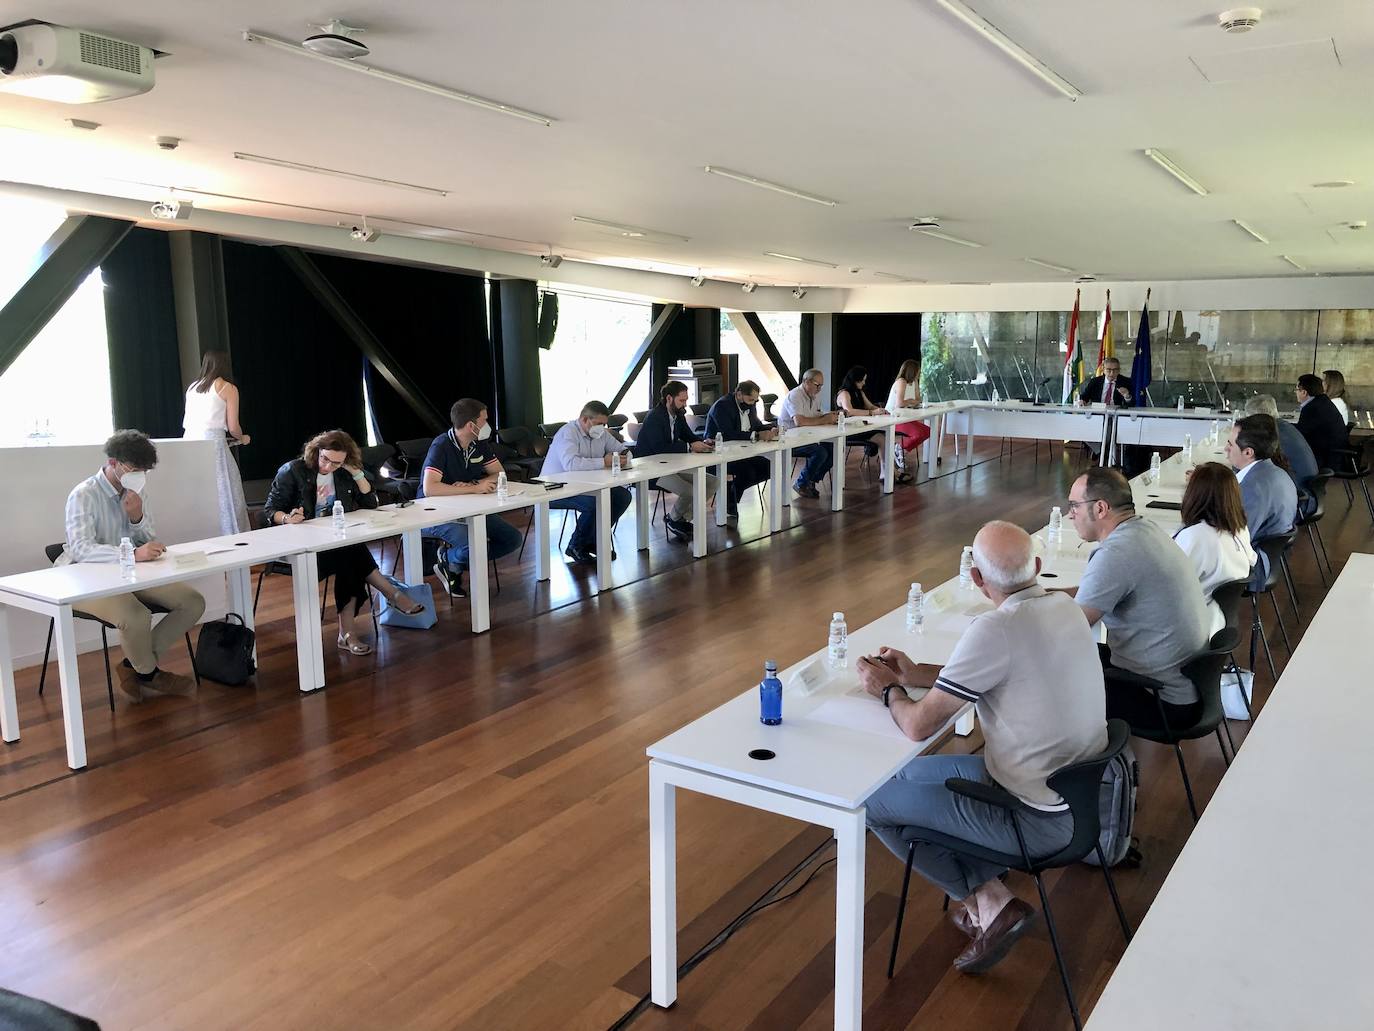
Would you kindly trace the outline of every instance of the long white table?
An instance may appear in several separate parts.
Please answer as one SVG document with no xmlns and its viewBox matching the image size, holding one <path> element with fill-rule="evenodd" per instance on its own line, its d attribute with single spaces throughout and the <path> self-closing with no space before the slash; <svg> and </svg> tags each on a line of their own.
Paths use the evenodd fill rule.
<svg viewBox="0 0 1374 1031">
<path fill-rule="evenodd" d="M 1353 554 L 1335 582 L 1154 901 L 1091 1014 L 1088 1031 L 1242 1031 L 1365 1031 L 1374 1026 L 1374 985 L 1368 970 L 1371 953 L 1363 922 L 1374 909 L 1374 881 L 1363 874 L 1360 863 L 1374 850 L 1374 804 L 1367 716 L 1373 716 L 1367 635 L 1374 624 L 1374 554 Z"/>
</svg>

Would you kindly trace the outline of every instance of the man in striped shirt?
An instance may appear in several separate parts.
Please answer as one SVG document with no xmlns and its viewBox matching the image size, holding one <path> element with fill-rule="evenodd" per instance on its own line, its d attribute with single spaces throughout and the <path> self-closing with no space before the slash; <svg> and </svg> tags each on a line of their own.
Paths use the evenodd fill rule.
<svg viewBox="0 0 1374 1031">
<path fill-rule="evenodd" d="M 121 539 L 127 537 L 134 546 L 135 562 L 156 561 L 167 549 L 156 540 L 156 532 L 146 499 L 146 473 L 157 464 L 157 449 L 145 434 L 134 430 L 120 430 L 105 442 L 106 462 L 96 474 L 74 487 L 67 500 L 65 514 L 66 545 L 56 563 L 119 563 Z M 206 607 L 202 594 L 179 582 L 82 602 L 79 609 L 118 628 L 125 659 L 119 670 L 120 689 L 133 703 L 141 702 L 144 692 L 190 696 L 196 686 L 190 678 L 159 669 L 158 660 L 196 624 Z M 154 627 L 155 611 L 167 613 Z"/>
</svg>

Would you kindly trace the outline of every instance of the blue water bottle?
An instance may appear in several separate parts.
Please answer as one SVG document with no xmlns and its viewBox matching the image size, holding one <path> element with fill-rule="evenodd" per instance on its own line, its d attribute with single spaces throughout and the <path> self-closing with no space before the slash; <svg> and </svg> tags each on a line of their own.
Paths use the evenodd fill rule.
<svg viewBox="0 0 1374 1031">
<path fill-rule="evenodd" d="M 782 685 L 777 675 L 776 663 L 771 659 L 765 662 L 765 676 L 759 686 L 761 711 L 760 720 L 765 725 L 779 725 L 782 721 Z"/>
</svg>

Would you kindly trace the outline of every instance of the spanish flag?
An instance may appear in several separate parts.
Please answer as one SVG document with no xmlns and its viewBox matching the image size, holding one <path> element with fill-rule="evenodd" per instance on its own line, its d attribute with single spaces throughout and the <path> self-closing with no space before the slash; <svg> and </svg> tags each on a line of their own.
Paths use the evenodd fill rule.
<svg viewBox="0 0 1374 1031">
<path fill-rule="evenodd" d="M 1106 308 L 1096 374 L 1101 375 L 1103 371 L 1103 364 L 1106 359 L 1116 357 L 1113 337 L 1110 301 L 1110 290 L 1107 290 Z"/>
</svg>

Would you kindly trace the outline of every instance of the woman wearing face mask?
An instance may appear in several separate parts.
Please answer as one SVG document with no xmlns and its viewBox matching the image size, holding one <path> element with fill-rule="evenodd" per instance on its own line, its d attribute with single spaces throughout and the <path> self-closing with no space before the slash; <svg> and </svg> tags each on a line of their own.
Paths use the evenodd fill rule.
<svg viewBox="0 0 1374 1031">
<path fill-rule="evenodd" d="M 347 513 L 362 508 L 376 508 L 379 500 L 363 470 L 360 450 L 350 435 L 339 429 L 320 433 L 305 444 L 302 457 L 282 465 L 274 478 L 263 511 L 264 521 L 270 525 L 297 524 L 313 518 L 331 519 L 335 501 L 339 501 Z M 356 621 L 370 601 L 367 585 L 379 590 L 388 601 L 407 614 L 416 614 L 424 607 L 404 596 L 379 570 L 366 544 L 356 543 L 318 553 L 319 578 L 334 577 L 335 601 L 339 622 L 338 647 L 358 656 L 370 653 L 373 647 L 356 635 Z"/>
<path fill-rule="evenodd" d="M 225 351 L 210 351 L 205 354 L 198 377 L 186 391 L 183 430 L 186 439 L 207 439 L 217 442 L 215 457 L 218 489 L 221 532 L 227 535 L 244 531 L 250 528 L 239 470 L 228 450 L 229 437 L 238 445 L 247 445 L 251 438 L 243 432 L 239 420 L 239 392 L 229 378 L 229 359 Z"/>
<path fill-rule="evenodd" d="M 913 359 L 906 359 L 902 364 L 890 392 L 887 408 L 892 412 L 921 406 L 920 381 L 921 370 L 919 362 Z M 922 420 L 897 425 L 894 430 L 899 439 L 895 455 L 896 465 L 899 471 L 897 482 L 902 483 L 912 482 L 912 476 L 905 470 L 906 455 L 929 439 L 931 432 L 928 424 Z"/>
<path fill-rule="evenodd" d="M 873 404 L 863 391 L 867 380 L 867 370 L 861 366 L 854 366 L 848 370 L 836 395 L 836 407 L 844 412 L 847 417 L 858 417 L 887 414 L 885 409 Z M 879 444 L 882 434 L 877 432 L 850 435 L 846 437 L 846 444 L 862 445 L 866 457 L 876 456 L 879 452 Z"/>
</svg>

